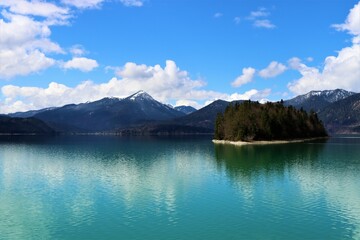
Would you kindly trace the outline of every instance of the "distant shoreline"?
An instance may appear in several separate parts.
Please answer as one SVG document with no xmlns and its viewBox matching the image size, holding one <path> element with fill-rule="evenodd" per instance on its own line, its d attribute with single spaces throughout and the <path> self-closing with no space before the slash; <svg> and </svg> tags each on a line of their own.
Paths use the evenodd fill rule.
<svg viewBox="0 0 360 240">
<path fill-rule="evenodd" d="M 263 140 L 257 141 L 248 141 L 250 142 L 243 141 L 236 141 L 222 140 L 218 140 L 214 139 L 211 141 L 215 144 L 225 144 L 238 146 L 251 145 L 261 145 L 278 144 L 297 143 L 315 140 L 323 139 L 327 139 L 329 137 L 320 137 L 316 138 L 299 139 L 291 140 L 275 140 L 267 141 Z"/>
</svg>

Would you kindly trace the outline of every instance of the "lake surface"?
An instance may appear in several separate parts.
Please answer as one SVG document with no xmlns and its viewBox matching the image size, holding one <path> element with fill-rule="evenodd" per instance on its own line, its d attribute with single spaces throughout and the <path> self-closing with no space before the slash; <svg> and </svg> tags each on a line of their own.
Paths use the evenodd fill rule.
<svg viewBox="0 0 360 240">
<path fill-rule="evenodd" d="M 0 239 L 302 239 L 360 239 L 360 137 L 331 138 L 327 141 L 259 146 L 237 146 L 214 145 L 209 138 L 135 138 L 78 136 L 74 137 L 0 137 Z"/>
</svg>

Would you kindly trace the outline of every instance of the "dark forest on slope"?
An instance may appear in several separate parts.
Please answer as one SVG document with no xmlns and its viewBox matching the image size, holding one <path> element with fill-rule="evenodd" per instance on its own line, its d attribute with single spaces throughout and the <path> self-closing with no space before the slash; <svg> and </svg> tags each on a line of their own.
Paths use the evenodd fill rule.
<svg viewBox="0 0 360 240">
<path fill-rule="evenodd" d="M 230 104 L 226 109 L 224 114 L 218 114 L 215 125 L 215 139 L 221 140 L 242 141 L 271 140 L 284 140 L 299 139 L 328 136 L 327 135 L 325 128 L 315 112 L 308 113 L 302 109 L 298 110 L 291 106 L 288 107 L 284 106 L 282 102 L 261 104 L 257 102 L 246 101 L 242 103 Z"/>
<path fill-rule="evenodd" d="M 41 134 L 39 135 L 46 134 L 55 134 L 55 131 L 42 121 L 34 118 L 13 118 L 6 116 L 0 116 L 0 134 Z"/>
</svg>

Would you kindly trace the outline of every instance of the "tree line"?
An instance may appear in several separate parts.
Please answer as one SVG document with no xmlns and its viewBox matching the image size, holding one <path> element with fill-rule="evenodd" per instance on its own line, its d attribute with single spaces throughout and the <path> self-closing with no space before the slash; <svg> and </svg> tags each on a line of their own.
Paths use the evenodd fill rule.
<svg viewBox="0 0 360 240">
<path fill-rule="evenodd" d="M 302 109 L 298 110 L 291 106 L 287 107 L 283 105 L 283 101 L 273 103 L 269 102 L 261 105 L 259 102 L 253 102 L 249 100 L 241 103 L 230 104 L 226 109 L 224 113 L 218 113 L 215 124 L 215 139 L 221 140 L 242 141 L 271 140 L 286 140 L 310 138 L 328 136 L 322 122 L 319 119 L 316 113 L 312 110 L 309 114 Z"/>
</svg>

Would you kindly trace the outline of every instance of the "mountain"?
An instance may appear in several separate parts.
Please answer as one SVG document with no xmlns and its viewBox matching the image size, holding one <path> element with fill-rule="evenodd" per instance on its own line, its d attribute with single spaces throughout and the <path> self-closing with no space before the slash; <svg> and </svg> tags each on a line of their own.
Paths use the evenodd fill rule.
<svg viewBox="0 0 360 240">
<path fill-rule="evenodd" d="M 319 118 L 323 121 L 325 126 L 329 133 L 336 134 L 356 133 L 360 133 L 360 93 L 354 94 L 344 99 L 335 102 L 329 105 L 322 110 L 319 114 Z"/>
<path fill-rule="evenodd" d="M 32 117 L 37 114 L 42 112 L 50 110 L 55 109 L 55 107 L 51 108 L 46 108 L 38 110 L 32 110 L 24 112 L 20 112 L 12 113 L 8 114 L 8 116 L 13 117 L 24 118 L 28 118 Z"/>
<path fill-rule="evenodd" d="M 14 118 L 7 116 L 0 116 L 0 134 L 42 134 L 40 135 L 47 134 L 53 134 L 56 132 L 55 131 L 42 121 L 34 118 Z"/>
<path fill-rule="evenodd" d="M 44 121 L 57 130 L 65 132 L 86 132 L 109 131 L 122 128 L 129 127 L 155 121 L 161 121 L 173 119 L 177 117 L 184 116 L 185 114 L 157 101 L 144 91 L 140 91 L 124 99 L 114 98 L 104 98 L 98 101 L 79 104 L 72 104 L 36 113 L 33 117 Z"/>
<path fill-rule="evenodd" d="M 44 122 L 51 128 L 59 132 L 91 133 L 92 132 L 115 132 L 121 134 L 152 135 L 157 134 L 210 134 L 214 132 L 215 119 L 218 113 L 223 113 L 230 102 L 218 100 L 198 110 L 194 110 L 192 107 L 182 106 L 174 108 L 170 106 L 157 101 L 144 91 L 140 91 L 124 99 L 116 98 L 104 98 L 97 101 L 78 104 L 71 104 L 60 107 L 11 114 L 8 116 L 25 117 L 32 117 L 40 120 Z M 359 94 L 339 89 L 334 90 L 320 91 L 313 91 L 286 101 L 284 101 L 284 105 L 291 105 L 298 109 L 302 108 L 308 111 L 313 108 L 318 114 L 319 119 L 323 121 L 329 133 L 341 133 L 360 132 Z M 240 101 L 235 101 L 230 103 L 242 102 Z"/>
<path fill-rule="evenodd" d="M 117 132 L 121 135 L 170 135 L 203 134 L 214 134 L 214 126 L 216 117 L 218 113 L 223 113 L 226 108 L 230 103 L 226 101 L 221 100 L 217 100 L 212 103 L 196 111 L 185 116 L 179 117 L 168 121 L 147 123 L 142 125 L 130 128 L 119 129 Z"/>
<path fill-rule="evenodd" d="M 217 100 L 212 103 L 188 115 L 176 119 L 176 122 L 183 125 L 195 127 L 199 127 L 208 129 L 213 132 L 214 128 L 215 120 L 218 113 L 223 113 L 228 105 L 231 103 L 223 100 Z"/>
<path fill-rule="evenodd" d="M 300 95 L 292 99 L 284 101 L 284 105 L 289 106 L 291 105 L 298 109 L 302 108 L 306 111 L 314 110 L 314 111 L 318 113 L 323 109 L 333 103 L 346 98 L 355 94 L 356 93 L 348 91 L 341 89 L 335 89 L 335 90 L 313 91 L 303 95 Z"/>
<path fill-rule="evenodd" d="M 173 108 L 176 110 L 182 112 L 186 114 L 190 114 L 196 111 L 196 109 L 190 106 L 178 106 Z"/>
</svg>

